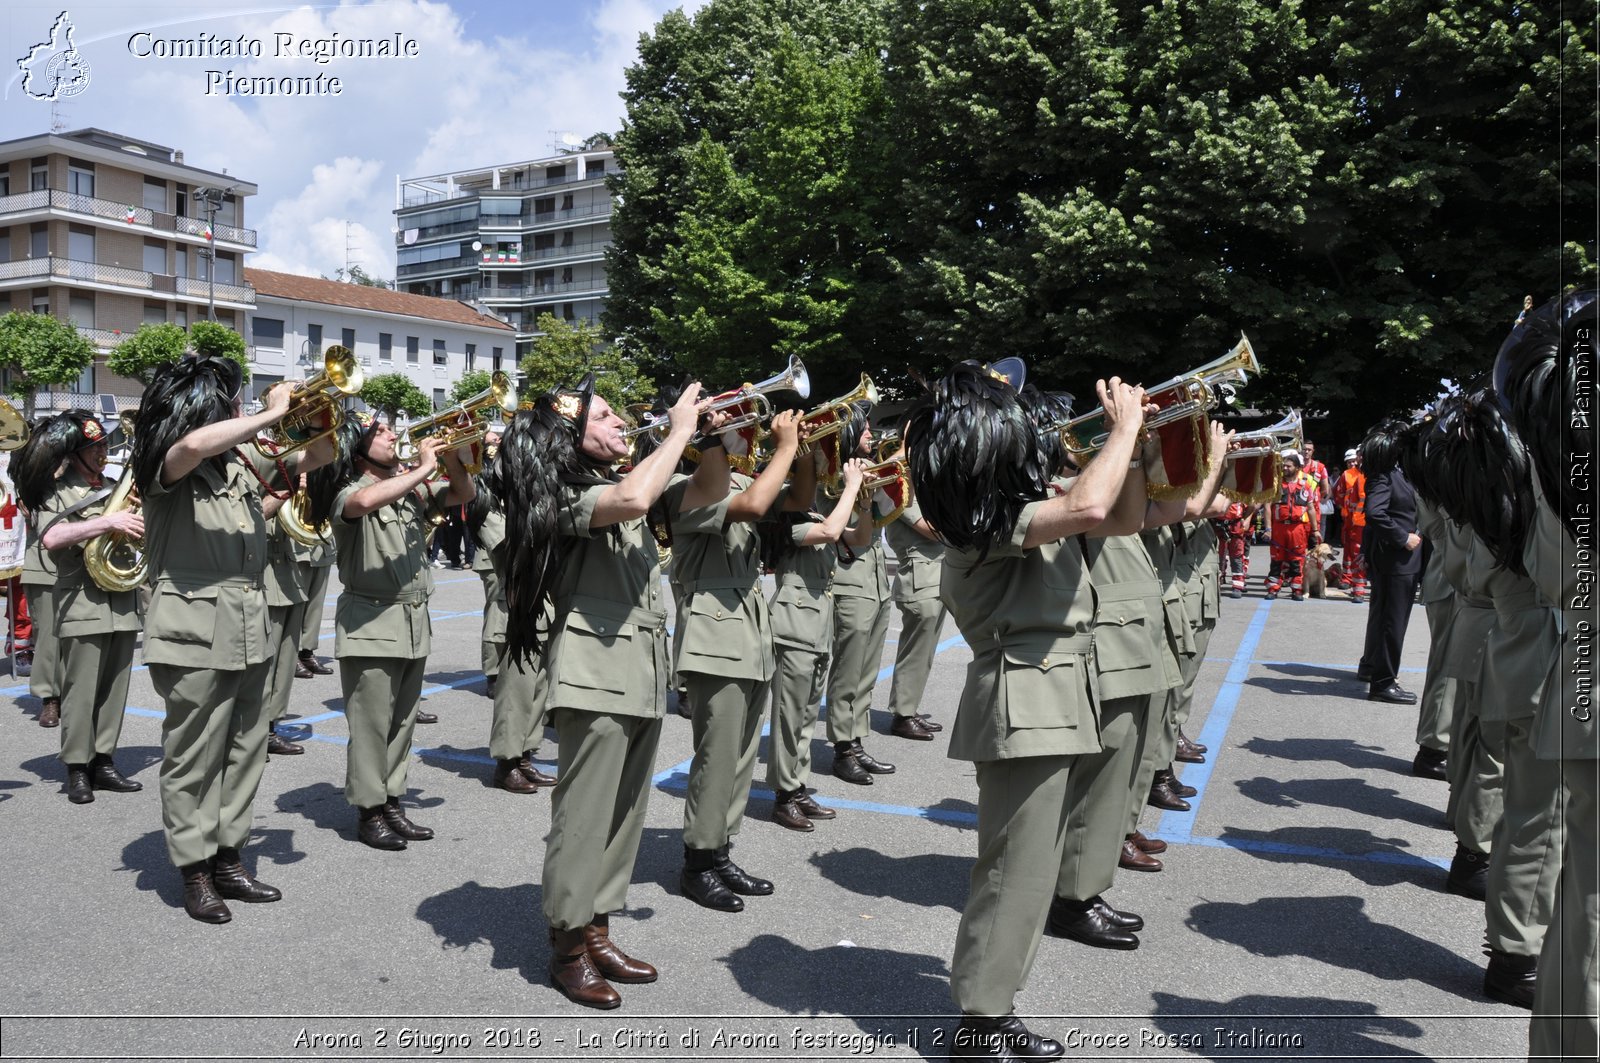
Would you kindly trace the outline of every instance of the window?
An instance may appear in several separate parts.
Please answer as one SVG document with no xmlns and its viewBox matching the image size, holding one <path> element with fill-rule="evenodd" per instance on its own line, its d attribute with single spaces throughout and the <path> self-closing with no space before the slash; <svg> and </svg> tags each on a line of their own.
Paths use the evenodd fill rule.
<svg viewBox="0 0 1600 1063">
<path fill-rule="evenodd" d="M 574 209 L 574 199 L 573 195 L 569 193 L 562 196 L 561 210 L 566 211 L 570 211 Z"/>
<path fill-rule="evenodd" d="M 180 245 L 175 249 L 175 276 L 185 278 L 189 276 L 188 257 L 188 253 L 186 248 Z"/>
<path fill-rule="evenodd" d="M 307 324 L 307 349 L 313 359 L 321 358 L 323 346 L 323 326 L 319 324 Z"/>
<path fill-rule="evenodd" d="M 89 197 L 93 197 L 95 193 L 95 177 L 92 164 L 76 162 L 71 162 L 68 168 L 68 193 Z"/>
<path fill-rule="evenodd" d="M 407 363 L 416 365 L 419 361 L 420 339 L 415 336 L 407 336 L 406 343 Z"/>
<path fill-rule="evenodd" d="M 180 303 L 174 311 L 173 323 L 183 328 L 187 329 L 189 325 L 188 313 L 185 307 Z"/>
<path fill-rule="evenodd" d="M 71 226 L 69 230 L 68 249 L 68 258 L 76 261 L 92 263 L 96 261 L 95 254 L 95 233 L 92 228 L 76 226 Z"/>
<path fill-rule="evenodd" d="M 222 197 L 216 216 L 216 223 L 221 225 L 238 226 L 238 200 L 232 195 Z"/>
<path fill-rule="evenodd" d="M 553 213 L 555 209 L 555 201 L 553 197 L 535 198 L 534 205 L 534 212 L 535 216 Z"/>
<path fill-rule="evenodd" d="M 30 191 L 35 191 L 48 189 L 48 162 L 43 159 L 35 159 L 31 166 L 30 173 Z"/>
<path fill-rule="evenodd" d="M 606 162 L 602 159 L 596 159 L 594 160 L 589 160 L 586 165 L 586 175 L 591 177 L 604 174 L 606 170 Z"/>
<path fill-rule="evenodd" d="M 448 360 L 445 341 L 437 339 L 433 341 L 433 364 L 436 366 L 443 366 L 448 364 Z"/>
<path fill-rule="evenodd" d="M 444 389 L 436 387 L 433 391 L 433 406 L 435 411 L 444 409 L 446 405 L 446 394 Z"/>
<path fill-rule="evenodd" d="M 378 340 L 378 356 L 380 361 L 384 362 L 388 362 L 392 361 L 392 350 L 393 344 L 392 339 L 392 334 L 386 333 L 379 333 Z"/>
<path fill-rule="evenodd" d="M 252 343 L 259 348 L 282 351 L 285 328 L 283 319 L 266 318 L 257 316 L 252 319 Z"/>
<path fill-rule="evenodd" d="M 564 165 L 550 166 L 546 168 L 546 180 L 554 180 L 564 178 L 566 174 L 566 166 Z"/>
<path fill-rule="evenodd" d="M 92 361 L 83 371 L 79 377 L 63 390 L 73 394 L 92 394 L 96 391 L 94 386 L 95 374 L 95 366 Z"/>
<path fill-rule="evenodd" d="M 50 314 L 50 303 L 48 289 L 33 291 L 31 295 L 31 312 L 38 314 Z"/>
<path fill-rule="evenodd" d="M 68 319 L 80 329 L 90 329 L 95 327 L 95 309 L 96 303 L 95 296 L 91 293 L 79 293 L 75 292 L 70 295 Z"/>
<path fill-rule="evenodd" d="M 143 262 L 142 267 L 146 272 L 163 275 L 167 273 L 167 254 L 165 244 L 159 241 L 146 240 L 143 246 Z"/>
<path fill-rule="evenodd" d="M 572 267 L 564 267 L 562 273 L 562 283 L 569 284 L 573 282 L 574 276 L 574 272 Z"/>
<path fill-rule="evenodd" d="M 167 322 L 167 313 L 163 303 L 144 303 L 142 320 L 146 323 L 161 324 Z"/>
<path fill-rule="evenodd" d="M 44 258 L 49 257 L 48 242 L 48 228 L 46 223 L 37 223 L 30 227 L 30 244 L 29 257 L 34 258 Z"/>
<path fill-rule="evenodd" d="M 575 242 L 575 235 L 573 231 L 569 230 L 562 233 L 562 239 L 561 246 L 565 248 L 573 247 Z"/>
<path fill-rule="evenodd" d="M 574 307 L 574 303 L 562 303 L 562 318 L 566 321 L 571 321 L 575 320 Z"/>
<path fill-rule="evenodd" d="M 216 257 L 216 282 L 223 284 L 236 284 L 236 261 L 234 256 L 227 252 L 217 252 Z"/>
<path fill-rule="evenodd" d="M 476 345 L 468 342 L 465 346 L 465 370 L 469 372 L 474 370 L 475 366 Z"/>
<path fill-rule="evenodd" d="M 9 173 L 0 173 L 0 196 L 10 196 L 10 186 Z"/>
<path fill-rule="evenodd" d="M 341 330 L 341 345 L 353 352 L 356 344 L 356 333 L 354 328 L 345 328 Z"/>
<path fill-rule="evenodd" d="M 503 348 L 499 347 L 492 347 L 492 371 L 502 371 Z"/>
<path fill-rule="evenodd" d="M 143 183 L 143 206 L 149 210 L 165 213 L 167 209 L 167 187 L 165 181 L 146 177 Z"/>
<path fill-rule="evenodd" d="M 10 235 L 9 230 L 4 230 L 0 232 L 0 262 L 7 262 L 11 261 L 11 253 Z"/>
</svg>

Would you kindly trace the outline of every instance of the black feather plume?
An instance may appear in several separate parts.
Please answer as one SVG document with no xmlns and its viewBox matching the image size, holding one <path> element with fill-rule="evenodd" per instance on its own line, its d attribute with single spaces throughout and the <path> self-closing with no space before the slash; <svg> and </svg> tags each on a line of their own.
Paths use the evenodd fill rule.
<svg viewBox="0 0 1600 1063">
<path fill-rule="evenodd" d="M 238 364 L 226 358 L 189 356 L 159 369 L 144 392 L 135 423 L 135 435 L 130 461 L 136 484 L 142 492 L 148 492 L 156 480 L 168 450 L 180 439 L 196 429 L 235 417 L 234 400 L 239 391 L 241 374 Z"/>
<path fill-rule="evenodd" d="M 309 473 L 306 478 L 307 506 L 307 517 L 315 526 L 331 518 L 333 504 L 340 490 L 358 477 L 355 459 L 355 451 L 364 430 L 363 426 L 351 417 L 346 417 L 335 434 L 336 453 L 333 461 Z"/>
</svg>

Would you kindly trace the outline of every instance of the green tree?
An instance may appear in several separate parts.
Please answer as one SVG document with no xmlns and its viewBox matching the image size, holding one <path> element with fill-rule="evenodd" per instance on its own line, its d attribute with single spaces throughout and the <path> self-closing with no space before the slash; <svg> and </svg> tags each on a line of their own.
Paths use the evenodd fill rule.
<svg viewBox="0 0 1600 1063">
<path fill-rule="evenodd" d="M 347 268 L 342 267 L 337 268 L 333 280 L 369 287 L 393 289 L 393 282 L 368 274 L 360 264 L 355 264 Z"/>
<path fill-rule="evenodd" d="M 124 337 L 112 351 L 107 360 L 107 368 L 114 373 L 148 385 L 156 370 L 180 360 L 189 348 L 189 335 L 181 326 L 170 323 L 147 323 L 140 325 L 137 331 Z"/>
<path fill-rule="evenodd" d="M 461 378 L 453 385 L 450 395 L 450 404 L 459 404 L 480 393 L 491 386 L 491 372 L 486 370 L 474 370 L 465 372 Z"/>
<path fill-rule="evenodd" d="M 538 319 L 536 328 L 544 334 L 533 340 L 531 352 L 518 365 L 523 378 L 521 397 L 525 399 L 555 388 L 574 384 L 592 370 L 596 376 L 596 391 L 616 408 L 653 398 L 656 390 L 654 382 L 641 370 L 636 361 L 614 346 L 605 345 L 600 328 L 585 322 L 570 323 L 544 313 Z"/>
<path fill-rule="evenodd" d="M 13 371 L 9 394 L 23 400 L 25 417 L 32 419 L 36 392 L 40 389 L 75 382 L 94 361 L 95 347 L 71 325 L 46 314 L 11 311 L 0 317 L 0 365 Z"/>
<path fill-rule="evenodd" d="M 413 418 L 423 417 L 432 412 L 432 401 L 403 373 L 378 374 L 366 380 L 359 397 L 370 407 L 385 416 L 391 426 L 400 412 L 404 412 Z"/>
<path fill-rule="evenodd" d="M 242 336 L 229 327 L 211 321 L 196 321 L 190 328 L 190 344 L 198 355 L 224 357 L 235 361 L 241 368 L 244 381 L 249 382 L 251 373 L 246 345 Z"/>
</svg>

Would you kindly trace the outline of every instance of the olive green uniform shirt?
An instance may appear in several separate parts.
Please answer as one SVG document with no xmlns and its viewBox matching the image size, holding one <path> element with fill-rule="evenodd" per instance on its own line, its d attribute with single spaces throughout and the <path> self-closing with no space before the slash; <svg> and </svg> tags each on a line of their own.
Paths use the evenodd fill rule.
<svg viewBox="0 0 1600 1063">
<path fill-rule="evenodd" d="M 893 586 L 894 601 L 902 603 L 938 599 L 945 547 L 943 543 L 923 536 L 912 527 L 922 518 L 920 507 L 913 499 L 897 519 L 886 526 L 884 532 L 897 560 L 897 570 Z"/>
<path fill-rule="evenodd" d="M 788 531 L 795 549 L 780 560 L 775 573 L 776 587 L 769 607 L 774 644 L 815 653 L 828 653 L 831 649 L 833 630 L 832 590 L 837 563 L 835 543 L 804 544 L 804 537 L 821 522 L 805 521 L 795 525 Z"/>
<path fill-rule="evenodd" d="M 137 591 L 108 592 L 97 585 L 89 576 L 82 558 L 87 541 L 48 552 L 55 569 L 55 636 L 72 637 L 123 631 L 139 631 L 143 625 L 139 610 L 139 595 Z M 105 506 L 104 499 L 63 518 L 59 515 L 89 496 L 102 490 L 93 488 L 76 468 L 71 468 L 58 479 L 55 490 L 41 512 L 41 536 L 57 519 L 80 521 L 102 516 Z"/>
<path fill-rule="evenodd" d="M 730 499 L 755 481 L 735 472 L 729 494 L 711 505 L 686 510 L 682 504 L 691 480 L 687 477 L 673 479 L 662 498 L 673 516 L 673 583 L 680 589 L 678 621 L 674 635 L 679 642 L 676 670 L 736 679 L 769 680 L 775 671 L 772 627 L 766 600 L 760 592 L 759 538 L 755 522 L 727 521 Z M 782 506 L 781 496 L 766 516 L 772 517 Z"/>
<path fill-rule="evenodd" d="M 1102 538 L 1084 538 L 1082 543 L 1094 596 L 1094 663 L 1098 674 L 1100 696 L 1108 700 L 1156 693 L 1183 683 L 1179 665 L 1166 634 L 1162 586 L 1143 540 L 1136 534 Z"/>
<path fill-rule="evenodd" d="M 333 521 L 342 591 L 336 607 L 337 657 L 380 657 L 412 659 L 426 657 L 431 649 L 431 625 L 427 605 L 433 586 L 426 548 L 429 516 L 443 512 L 442 498 L 451 485 L 446 481 L 425 483 L 401 498 L 353 520 L 337 515 Z M 369 472 L 347 485 L 336 496 L 332 512 L 341 515 L 349 499 L 362 488 L 382 482 Z"/>
</svg>

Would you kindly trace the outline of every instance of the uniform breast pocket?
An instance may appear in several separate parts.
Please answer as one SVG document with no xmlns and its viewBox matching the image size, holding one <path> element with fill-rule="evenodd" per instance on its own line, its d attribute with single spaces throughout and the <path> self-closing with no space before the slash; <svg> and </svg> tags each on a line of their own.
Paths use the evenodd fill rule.
<svg viewBox="0 0 1600 1063">
<path fill-rule="evenodd" d="M 696 591 L 684 616 L 682 653 L 688 657 L 707 657 L 728 660 L 736 660 L 746 656 L 748 639 L 744 627 L 740 596 L 735 589 Z"/>
<path fill-rule="evenodd" d="M 559 636 L 552 644 L 548 664 L 551 681 L 558 685 L 621 694 L 628 692 L 628 675 L 636 666 L 629 656 L 634 653 L 634 626 L 605 618 L 574 614 L 569 615 Z"/>
<path fill-rule="evenodd" d="M 1096 664 L 1101 673 L 1148 667 L 1151 662 L 1152 643 L 1149 631 L 1149 620 L 1142 607 L 1130 607 L 1129 603 L 1117 603 L 1096 620 L 1094 627 L 1094 649 Z"/>
<path fill-rule="evenodd" d="M 218 588 L 214 586 L 182 588 L 170 585 L 156 587 L 146 620 L 146 635 L 149 639 L 210 645 L 217 637 L 217 602 Z"/>
<path fill-rule="evenodd" d="M 777 638 L 810 642 L 818 638 L 824 629 L 826 619 L 821 601 L 802 594 L 780 595 L 772 603 L 770 613 L 773 636 Z"/>
</svg>

